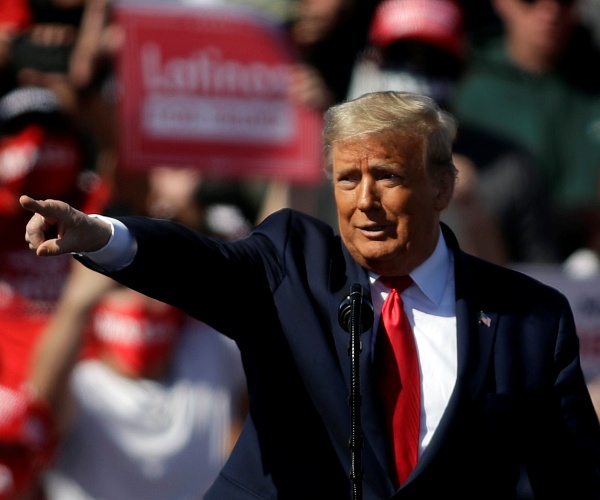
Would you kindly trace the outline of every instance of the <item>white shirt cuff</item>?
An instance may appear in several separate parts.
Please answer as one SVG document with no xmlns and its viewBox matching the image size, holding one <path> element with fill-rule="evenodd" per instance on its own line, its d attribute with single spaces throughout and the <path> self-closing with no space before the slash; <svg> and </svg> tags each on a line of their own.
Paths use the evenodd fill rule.
<svg viewBox="0 0 600 500">
<path fill-rule="evenodd" d="M 87 252 L 81 252 L 80 254 L 102 268 L 107 271 L 118 271 L 128 266 L 133 260 L 137 251 L 137 242 L 127 227 L 121 222 L 113 218 L 95 214 L 90 217 L 97 217 L 110 224 L 112 229 L 111 237 L 105 246 L 95 251 Z"/>
</svg>

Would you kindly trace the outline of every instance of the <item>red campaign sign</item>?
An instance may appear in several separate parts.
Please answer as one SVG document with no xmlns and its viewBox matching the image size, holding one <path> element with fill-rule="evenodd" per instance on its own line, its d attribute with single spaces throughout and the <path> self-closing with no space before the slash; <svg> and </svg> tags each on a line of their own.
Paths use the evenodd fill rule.
<svg viewBox="0 0 600 500">
<path fill-rule="evenodd" d="M 119 154 L 124 168 L 138 170 L 162 164 L 197 168 L 208 174 L 231 177 L 275 178 L 300 183 L 316 183 L 322 179 L 321 114 L 287 99 L 291 66 L 295 59 L 284 30 L 264 18 L 241 9 L 193 7 L 145 7 L 124 5 L 115 7 L 115 19 L 125 32 L 125 46 L 117 58 L 119 138 Z"/>
</svg>

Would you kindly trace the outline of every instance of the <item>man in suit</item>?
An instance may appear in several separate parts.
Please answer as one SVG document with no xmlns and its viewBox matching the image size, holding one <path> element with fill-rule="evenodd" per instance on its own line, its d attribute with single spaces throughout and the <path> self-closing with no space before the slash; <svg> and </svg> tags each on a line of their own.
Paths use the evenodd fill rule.
<svg viewBox="0 0 600 500">
<path fill-rule="evenodd" d="M 241 351 L 249 389 L 250 410 L 247 422 L 227 464 L 205 498 L 212 499 L 348 499 L 353 496 L 367 500 L 449 498 L 515 500 L 520 472 L 525 469 L 537 498 L 600 499 L 600 428 L 580 368 L 578 340 L 570 307 L 564 295 L 517 272 L 480 260 L 461 251 L 454 235 L 439 219 L 451 199 L 456 175 L 451 158 L 457 123 L 431 99 L 408 92 L 375 92 L 335 106 L 327 112 L 324 133 L 326 164 L 332 177 L 339 221 L 339 236 L 325 223 L 293 210 L 282 209 L 257 226 L 249 237 L 232 242 L 217 241 L 170 222 L 130 216 L 112 219 L 88 216 L 59 201 L 20 197 L 23 207 L 35 213 L 26 227 L 26 242 L 40 257 L 71 252 L 86 265 L 138 291 L 177 306 L 235 340 Z M 399 294 L 414 334 L 419 372 L 418 462 L 408 477 L 398 480 L 381 402 L 375 381 L 378 330 L 384 300 L 390 293 L 386 278 L 410 275 L 412 284 Z M 355 283 L 365 291 L 363 303 L 372 300 L 375 321 L 361 335 L 359 422 L 354 401 L 348 402 L 353 383 L 348 334 L 338 321 L 339 306 Z M 358 448 L 348 446 L 356 424 L 361 423 Z M 349 477 L 358 456 L 363 470 Z M 403 430 L 403 414 L 394 432 Z"/>
</svg>

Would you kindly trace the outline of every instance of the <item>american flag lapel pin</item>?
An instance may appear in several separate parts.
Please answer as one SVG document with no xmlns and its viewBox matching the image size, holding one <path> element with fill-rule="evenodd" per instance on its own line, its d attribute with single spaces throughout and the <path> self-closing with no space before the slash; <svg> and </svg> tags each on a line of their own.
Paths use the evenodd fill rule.
<svg viewBox="0 0 600 500">
<path fill-rule="evenodd" d="M 482 311 L 480 311 L 479 314 L 479 322 L 480 324 L 484 324 L 486 327 L 490 327 L 491 325 L 491 318 L 486 314 Z"/>
</svg>

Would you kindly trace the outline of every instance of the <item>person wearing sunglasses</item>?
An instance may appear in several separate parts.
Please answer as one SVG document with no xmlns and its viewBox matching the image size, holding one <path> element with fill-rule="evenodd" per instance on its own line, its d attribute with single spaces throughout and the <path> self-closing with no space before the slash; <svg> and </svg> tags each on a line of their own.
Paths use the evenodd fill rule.
<svg viewBox="0 0 600 500">
<path fill-rule="evenodd" d="M 600 55 L 591 33 L 584 25 L 579 15 L 579 2 L 575 0 L 491 0 L 500 22 L 499 28 L 493 33 L 472 35 L 467 69 L 454 94 L 452 108 L 462 123 L 486 128 L 522 145 L 533 154 L 558 215 L 554 223 L 559 230 L 561 259 L 566 259 L 572 252 L 589 244 L 592 239 L 594 227 L 600 226 L 597 186 L 600 173 L 600 134 L 596 125 L 600 120 L 600 76 L 590 69 L 600 64 Z"/>
</svg>

